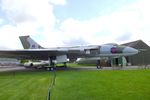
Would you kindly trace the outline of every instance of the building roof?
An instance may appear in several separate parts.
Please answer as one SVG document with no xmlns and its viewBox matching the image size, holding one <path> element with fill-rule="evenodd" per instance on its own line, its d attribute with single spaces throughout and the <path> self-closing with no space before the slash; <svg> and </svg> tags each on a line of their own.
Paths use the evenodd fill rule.
<svg viewBox="0 0 150 100">
<path fill-rule="evenodd" d="M 135 40 L 137 41 L 133 41 L 128 43 L 122 44 L 123 45 L 131 47 L 138 49 L 149 49 L 150 48 L 146 43 L 141 40 Z"/>
</svg>

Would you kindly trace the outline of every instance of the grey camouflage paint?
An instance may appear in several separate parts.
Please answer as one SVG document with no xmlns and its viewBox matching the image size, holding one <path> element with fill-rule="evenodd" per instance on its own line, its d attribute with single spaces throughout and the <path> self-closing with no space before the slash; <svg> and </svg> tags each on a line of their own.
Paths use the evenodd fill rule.
<svg viewBox="0 0 150 100">
<path fill-rule="evenodd" d="M 30 37 L 28 36 L 21 36 L 19 37 L 24 49 L 29 49 L 30 47 L 30 43 L 26 40 Z"/>
<path fill-rule="evenodd" d="M 31 36 L 21 36 L 19 37 L 24 49 L 43 49 L 43 47 L 41 46 L 33 40 L 29 37 Z"/>
</svg>

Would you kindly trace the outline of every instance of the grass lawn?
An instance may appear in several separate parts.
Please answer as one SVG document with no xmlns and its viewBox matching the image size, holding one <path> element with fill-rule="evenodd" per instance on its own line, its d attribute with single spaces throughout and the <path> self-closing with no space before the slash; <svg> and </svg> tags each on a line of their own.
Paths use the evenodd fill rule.
<svg viewBox="0 0 150 100">
<path fill-rule="evenodd" d="M 49 88 L 50 80 L 51 76 L 49 72 L 14 72 L 1 72 L 0 75 L 0 100 L 46 100 L 47 98 L 48 86 Z"/>
<path fill-rule="evenodd" d="M 84 66 L 88 67 L 86 66 L 96 67 L 96 64 L 83 64 L 71 63 L 67 63 L 67 66 L 70 67 L 86 67 Z M 57 66 L 63 66 L 65 64 L 57 64 Z"/>
<path fill-rule="evenodd" d="M 57 76 L 55 82 L 55 84 L 51 92 L 51 100 L 150 100 L 150 70 L 95 70 L 93 71 L 57 71 Z M 12 72 L 1 72 L 0 75 L 0 100 L 46 100 L 47 98 L 48 86 L 49 88 L 51 77 L 52 79 L 52 73 L 48 72 L 18 72 L 14 73 Z"/>
<path fill-rule="evenodd" d="M 99 71 L 61 71 L 57 72 L 56 82 L 54 87 L 53 87 L 51 99 L 54 100 L 150 100 L 150 70 L 121 70 L 103 71 L 97 70 Z"/>
<path fill-rule="evenodd" d="M 84 67 L 87 66 L 85 67 L 89 66 L 96 67 L 96 64 L 83 64 L 71 63 L 67 63 L 67 66 L 70 67 L 82 67 L 80 66 Z"/>
</svg>

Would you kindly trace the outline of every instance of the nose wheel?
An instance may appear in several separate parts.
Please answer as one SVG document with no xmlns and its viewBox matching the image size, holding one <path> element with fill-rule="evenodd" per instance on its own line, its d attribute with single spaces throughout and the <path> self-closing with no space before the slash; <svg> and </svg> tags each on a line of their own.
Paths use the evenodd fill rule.
<svg viewBox="0 0 150 100">
<path fill-rule="evenodd" d="M 97 69 L 101 69 L 102 68 L 100 64 L 100 60 L 97 60 L 97 66 L 96 64 Z"/>
</svg>

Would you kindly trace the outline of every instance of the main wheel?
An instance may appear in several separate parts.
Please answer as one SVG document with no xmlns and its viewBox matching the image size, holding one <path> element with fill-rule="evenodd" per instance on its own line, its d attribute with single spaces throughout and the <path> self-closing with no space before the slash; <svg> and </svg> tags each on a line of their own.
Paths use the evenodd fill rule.
<svg viewBox="0 0 150 100">
<path fill-rule="evenodd" d="M 50 71 L 53 71 L 54 69 L 54 67 L 50 67 Z"/>
</svg>

